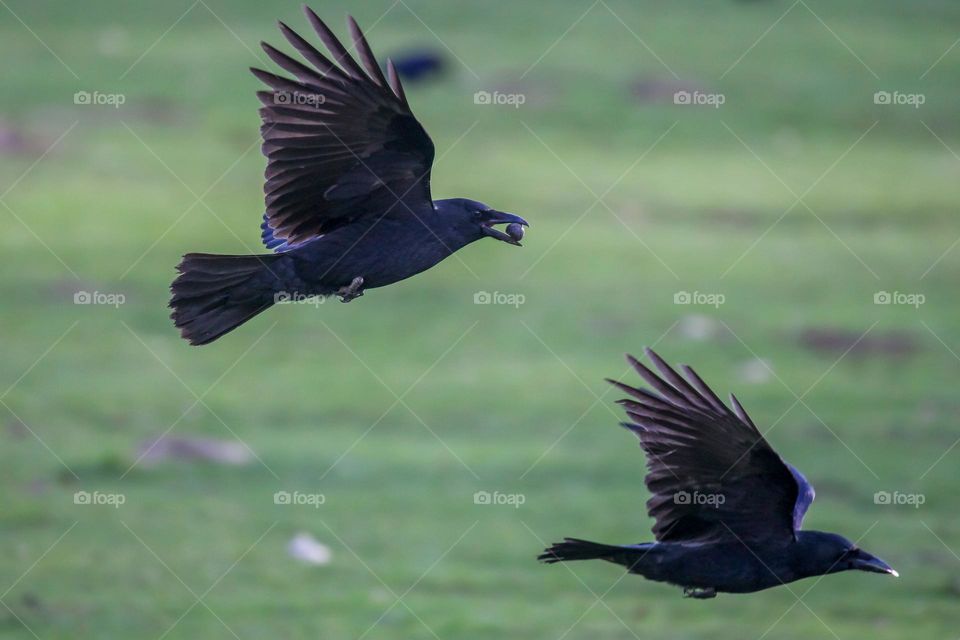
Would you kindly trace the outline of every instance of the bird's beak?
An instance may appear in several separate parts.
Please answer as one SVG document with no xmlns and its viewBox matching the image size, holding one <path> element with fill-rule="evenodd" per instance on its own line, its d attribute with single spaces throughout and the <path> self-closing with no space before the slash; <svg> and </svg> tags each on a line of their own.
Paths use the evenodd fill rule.
<svg viewBox="0 0 960 640">
<path fill-rule="evenodd" d="M 482 232 L 486 235 L 515 246 L 522 246 L 519 241 L 523 238 L 522 228 L 519 233 L 509 234 L 494 228 L 494 225 L 502 224 L 513 225 L 518 225 L 522 227 L 529 227 L 529 224 L 521 217 L 511 214 L 494 210 L 489 210 L 485 220 L 481 222 Z"/>
<path fill-rule="evenodd" d="M 889 574 L 895 577 L 899 577 L 898 572 L 888 565 L 882 560 L 863 551 L 859 551 L 858 555 L 852 562 L 852 568 L 858 570 Z"/>
</svg>

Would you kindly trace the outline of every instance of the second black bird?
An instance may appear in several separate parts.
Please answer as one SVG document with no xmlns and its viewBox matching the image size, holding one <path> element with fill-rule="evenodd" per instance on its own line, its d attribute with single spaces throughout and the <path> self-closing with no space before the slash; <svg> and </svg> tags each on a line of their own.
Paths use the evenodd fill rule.
<svg viewBox="0 0 960 640">
<path fill-rule="evenodd" d="M 600 559 L 624 566 L 633 574 L 683 587 L 685 596 L 710 599 L 719 592 L 740 593 L 754 592 L 809 577 L 850 570 L 857 570 L 898 575 L 890 566 L 838 534 L 800 529 L 803 518 L 814 497 L 814 490 L 799 471 L 784 461 L 769 445 L 735 397 L 731 395 L 729 409 L 691 368 L 683 366 L 684 379 L 651 350 L 645 352 L 660 371 L 662 378 L 630 356 L 629 362 L 654 390 L 639 389 L 614 381 L 609 381 L 632 397 L 621 401 L 631 421 L 623 425 L 636 434 L 647 457 L 648 473 L 644 480 L 652 495 L 646 507 L 656 522 L 653 531 L 657 542 L 619 546 L 568 538 L 545 550 L 538 558 L 547 563 L 576 560 Z"/>
<path fill-rule="evenodd" d="M 273 254 L 245 255 L 186 254 L 178 267 L 180 274 L 172 284 L 172 318 L 184 338 L 194 345 L 208 344 L 278 302 L 316 295 L 339 295 L 344 303 L 364 294 L 364 290 L 392 284 L 428 269 L 468 244 L 488 236 L 518 246 L 525 220 L 470 199 L 432 200 L 430 175 L 435 145 L 412 113 L 394 65 L 388 61 L 386 77 L 352 17 L 348 24 L 362 67 L 311 9 L 305 8 L 307 17 L 332 56 L 332 61 L 282 22 L 282 32 L 310 67 L 263 43 L 267 55 L 295 79 L 256 69 L 252 72 L 273 90 L 257 92 L 261 103 L 263 150 L 269 161 L 266 171 L 266 212 L 261 226 L 263 243 Z M 511 225 L 509 234 L 494 228 L 501 224 Z"/>
</svg>

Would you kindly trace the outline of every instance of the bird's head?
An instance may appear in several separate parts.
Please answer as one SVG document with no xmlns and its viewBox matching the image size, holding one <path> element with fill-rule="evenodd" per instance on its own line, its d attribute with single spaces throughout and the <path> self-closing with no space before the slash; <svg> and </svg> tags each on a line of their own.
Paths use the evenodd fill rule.
<svg viewBox="0 0 960 640">
<path fill-rule="evenodd" d="M 523 237 L 523 228 L 530 225 L 521 217 L 496 210 L 481 202 L 463 198 L 454 198 L 435 201 L 435 208 L 449 226 L 449 231 L 455 234 L 464 246 L 465 245 L 488 236 L 509 244 L 521 246 L 520 241 Z M 495 229 L 495 225 L 507 225 L 506 231 Z"/>
<path fill-rule="evenodd" d="M 850 570 L 856 570 L 888 574 L 898 578 L 899 573 L 879 558 L 859 548 L 856 544 L 837 534 L 815 531 L 800 531 L 796 542 L 803 547 L 801 557 L 806 557 L 806 564 L 815 571 L 809 575 L 819 575 Z"/>
</svg>

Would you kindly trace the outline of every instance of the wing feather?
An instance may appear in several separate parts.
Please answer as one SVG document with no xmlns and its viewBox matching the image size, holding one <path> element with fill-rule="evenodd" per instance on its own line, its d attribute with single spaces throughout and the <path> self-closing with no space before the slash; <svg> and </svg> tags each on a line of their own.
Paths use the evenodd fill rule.
<svg viewBox="0 0 960 640">
<path fill-rule="evenodd" d="M 813 497 L 813 489 L 798 471 L 783 461 L 765 440 L 736 398 L 731 395 L 732 412 L 693 370 L 684 366 L 685 379 L 649 348 L 645 353 L 658 371 L 659 375 L 631 356 L 626 357 L 634 369 L 654 391 L 634 387 L 615 381 L 609 381 L 632 397 L 617 402 L 624 408 L 630 421 L 622 424 L 637 435 L 646 455 L 648 471 L 644 481 L 652 495 L 647 504 L 648 511 L 655 520 L 654 533 L 660 541 L 711 542 L 736 538 L 745 539 L 793 538 Z"/>
<path fill-rule="evenodd" d="M 387 87 L 387 83 L 372 51 L 369 44 L 356 22 L 352 16 L 348 16 L 348 23 L 354 45 L 360 56 L 368 75 L 375 83 L 381 87 Z"/>
<path fill-rule="evenodd" d="M 361 64 L 349 54 L 344 45 L 312 10 L 305 6 L 306 17 L 329 52 L 329 58 L 282 21 L 279 30 L 307 64 L 264 42 L 263 50 L 288 76 L 253 68 L 253 74 L 273 91 L 260 91 L 262 150 L 268 160 L 264 184 L 266 211 L 264 238 L 276 250 L 286 250 L 350 224 L 373 224 L 384 216 L 416 216 L 418 211 L 433 211 L 429 184 L 435 146 L 410 109 L 396 73 L 388 71 L 389 81 L 384 75 L 369 44 L 355 20 L 348 16 L 348 27 Z"/>
</svg>

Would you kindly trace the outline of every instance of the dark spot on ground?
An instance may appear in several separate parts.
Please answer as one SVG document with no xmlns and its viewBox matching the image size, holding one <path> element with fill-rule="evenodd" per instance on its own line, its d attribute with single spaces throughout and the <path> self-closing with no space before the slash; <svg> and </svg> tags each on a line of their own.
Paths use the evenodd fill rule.
<svg viewBox="0 0 960 640">
<path fill-rule="evenodd" d="M 130 105 L 130 109 L 124 108 L 125 119 L 129 117 L 128 112 L 134 117 L 156 124 L 172 126 L 184 124 L 188 119 L 186 106 L 169 98 L 160 96 L 151 96 L 142 101 L 137 101 Z"/>
<path fill-rule="evenodd" d="M 428 47 L 417 47 L 396 52 L 388 56 L 393 62 L 399 77 L 406 83 L 416 83 L 439 79 L 446 73 L 448 66 L 446 57 L 442 51 Z"/>
<path fill-rule="evenodd" d="M 252 461 L 254 455 L 244 444 L 238 441 L 216 440 L 216 439 L 166 435 L 158 438 L 152 438 L 142 443 L 138 448 L 135 459 L 145 466 L 153 465 L 166 461 L 197 461 L 231 465 L 243 465 Z"/>
<path fill-rule="evenodd" d="M 17 419 L 9 421 L 5 424 L 5 431 L 7 435 L 16 440 L 23 440 L 28 436 L 29 432 L 25 424 Z"/>
<path fill-rule="evenodd" d="M 697 92 L 707 92 L 704 88 L 693 82 L 671 78 L 659 77 L 647 77 L 638 79 L 631 84 L 631 94 L 638 103 L 674 103 L 674 95 L 678 92 L 682 91 L 690 93 Z"/>
<path fill-rule="evenodd" d="M 954 576 L 950 576 L 940 590 L 944 593 L 955 598 L 960 598 L 960 578 Z"/>
<path fill-rule="evenodd" d="M 817 353 L 834 355 L 838 357 L 846 353 L 853 357 L 884 356 L 896 358 L 904 358 L 920 350 L 917 341 L 911 334 L 901 331 L 892 331 L 884 333 L 871 332 L 864 337 L 862 332 L 833 328 L 812 328 L 801 331 L 798 339 L 799 343 L 806 348 Z"/>
<path fill-rule="evenodd" d="M 38 155 L 44 153 L 52 142 L 41 136 L 20 128 L 9 122 L 0 119 L 0 155 Z"/>
</svg>

